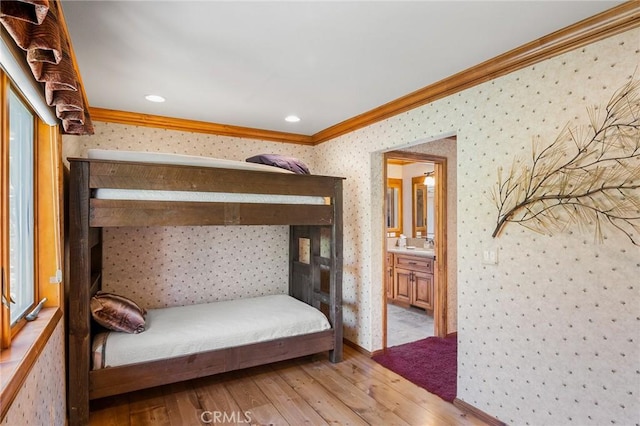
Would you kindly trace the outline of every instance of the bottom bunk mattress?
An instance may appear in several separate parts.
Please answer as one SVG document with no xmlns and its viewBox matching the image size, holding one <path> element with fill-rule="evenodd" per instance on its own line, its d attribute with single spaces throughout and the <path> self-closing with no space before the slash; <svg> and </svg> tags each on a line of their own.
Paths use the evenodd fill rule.
<svg viewBox="0 0 640 426">
<path fill-rule="evenodd" d="M 331 328 L 326 316 L 316 309 L 288 295 L 271 295 L 252 298 L 149 310 L 146 317 L 146 330 L 138 334 L 130 334 L 119 332 L 107 332 L 96 334 L 93 343 L 93 369 L 119 366 L 185 355 L 261 342 L 323 331 Z"/>
</svg>

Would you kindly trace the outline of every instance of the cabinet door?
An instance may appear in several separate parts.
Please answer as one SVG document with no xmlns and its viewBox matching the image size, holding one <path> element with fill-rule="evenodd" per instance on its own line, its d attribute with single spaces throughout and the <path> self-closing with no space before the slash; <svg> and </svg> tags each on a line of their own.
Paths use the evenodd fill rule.
<svg viewBox="0 0 640 426">
<path fill-rule="evenodd" d="M 433 275 L 422 272 L 413 272 L 413 285 L 411 297 L 411 304 L 424 309 L 429 310 L 433 310 L 433 296 L 434 286 Z"/>
<path fill-rule="evenodd" d="M 394 299 L 394 287 L 393 266 L 387 265 L 386 270 L 385 282 L 386 294 L 387 299 L 391 299 L 390 300 Z"/>
<path fill-rule="evenodd" d="M 384 277 L 386 294 L 387 299 L 392 300 L 394 299 L 394 286 L 393 267 L 394 263 L 393 254 L 386 252 L 386 276 Z"/>
<path fill-rule="evenodd" d="M 394 280 L 395 300 L 401 302 L 407 303 L 407 304 L 411 303 L 412 273 L 412 271 L 396 268 L 395 269 Z"/>
</svg>

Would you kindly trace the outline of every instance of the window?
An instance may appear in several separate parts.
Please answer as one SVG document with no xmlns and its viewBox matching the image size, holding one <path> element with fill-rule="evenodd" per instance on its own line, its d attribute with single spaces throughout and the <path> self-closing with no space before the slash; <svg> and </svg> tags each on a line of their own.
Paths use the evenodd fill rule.
<svg viewBox="0 0 640 426">
<path fill-rule="evenodd" d="M 36 97 L 37 92 L 15 84 L 6 73 L 5 55 L 0 57 L 0 289 L 0 420 L 4 416 L 55 329 L 61 321 L 64 296 L 62 281 L 62 186 L 61 135 L 59 126 L 46 123 L 40 114 L 51 112 L 44 102 Z M 29 322 L 24 317 L 41 301 L 47 298 L 35 321 Z"/>
<path fill-rule="evenodd" d="M 0 348 L 9 348 L 13 339 L 26 323 L 25 317 L 42 298 L 48 298 L 45 307 L 62 307 L 61 264 L 62 257 L 60 208 L 62 199 L 60 140 L 59 129 L 43 122 L 16 86 L 11 83 L 7 75 L 0 70 L 0 274 L 1 281 L 0 328 Z"/>
<path fill-rule="evenodd" d="M 9 275 L 8 279 L 9 297 L 10 324 L 13 328 L 19 320 L 24 317 L 34 305 L 36 300 L 34 246 L 34 147 L 34 116 L 14 91 L 9 89 L 9 142 L 8 151 L 9 185 L 9 198 L 8 202 L 9 212 L 8 222 L 9 240 Z"/>
<path fill-rule="evenodd" d="M 35 192 L 35 176 L 36 118 L 31 109 L 11 86 L 4 76 L 2 82 L 2 126 L 3 132 L 1 140 L 2 187 L 0 205 L 2 205 L 1 241 L 2 265 L 2 320 L 1 339 L 2 347 L 7 347 L 11 339 L 24 323 L 24 317 L 35 305 L 38 296 L 36 277 L 35 234 L 36 217 Z"/>
</svg>

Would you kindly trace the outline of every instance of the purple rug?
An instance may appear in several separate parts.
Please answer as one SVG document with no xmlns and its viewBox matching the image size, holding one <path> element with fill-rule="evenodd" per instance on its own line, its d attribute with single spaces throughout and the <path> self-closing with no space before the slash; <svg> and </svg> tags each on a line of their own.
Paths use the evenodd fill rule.
<svg viewBox="0 0 640 426">
<path fill-rule="evenodd" d="M 457 336 L 453 335 L 445 338 L 431 337 L 418 341 L 389 348 L 383 353 L 373 356 L 373 360 L 410 381 L 447 401 L 452 402 L 456 396 L 457 372 Z"/>
</svg>

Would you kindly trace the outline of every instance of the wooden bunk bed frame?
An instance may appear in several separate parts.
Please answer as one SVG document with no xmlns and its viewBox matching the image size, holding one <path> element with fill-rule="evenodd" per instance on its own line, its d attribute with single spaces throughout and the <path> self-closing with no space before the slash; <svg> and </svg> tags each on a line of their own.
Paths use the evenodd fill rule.
<svg viewBox="0 0 640 426">
<path fill-rule="evenodd" d="M 66 294 L 66 312 L 68 332 L 68 412 L 71 425 L 89 424 L 89 400 L 146 388 L 327 351 L 332 362 L 342 361 L 342 178 L 311 175 L 299 175 L 191 166 L 70 158 L 69 201 L 69 277 Z M 93 332 L 97 329 L 91 318 L 90 298 L 101 289 L 102 247 L 102 228 L 121 226 L 184 226 L 189 225 L 290 225 L 290 246 L 289 295 L 323 311 L 329 319 L 331 329 L 315 333 L 161 360 L 95 370 L 91 370 L 90 356 Z M 93 190 L 99 188 L 138 189 L 266 194 L 305 195 L 329 197 L 330 205 L 303 205 L 110 200 L 93 198 Z M 321 257 L 321 233 L 330 233 L 330 258 Z M 309 240 L 309 263 L 303 263 L 299 257 L 301 237 Z"/>
</svg>

